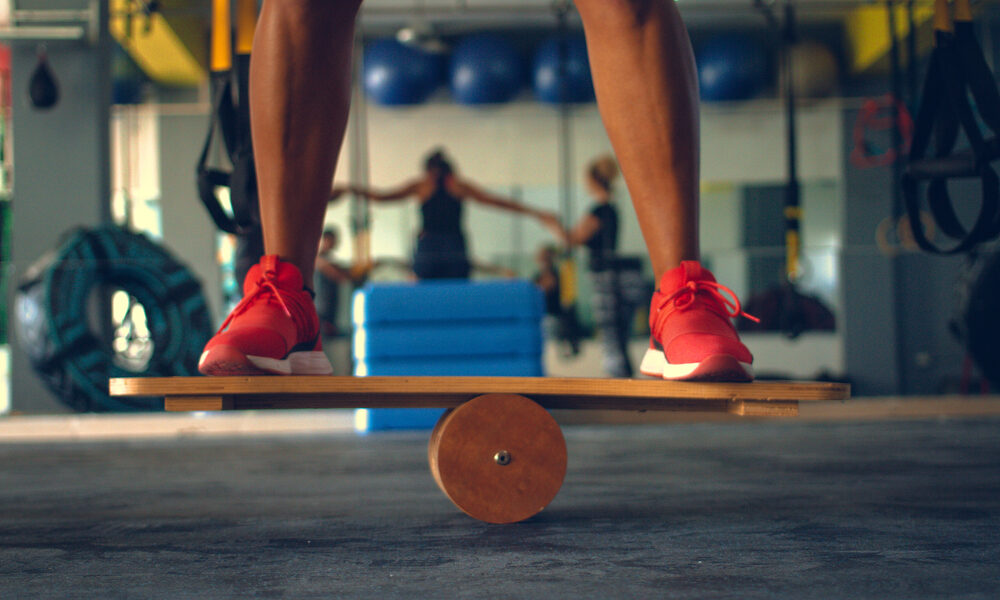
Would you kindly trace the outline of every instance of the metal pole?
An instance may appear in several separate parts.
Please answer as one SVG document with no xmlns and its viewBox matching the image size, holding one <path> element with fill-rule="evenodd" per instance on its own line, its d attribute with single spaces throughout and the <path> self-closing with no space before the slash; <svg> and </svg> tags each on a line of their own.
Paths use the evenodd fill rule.
<svg viewBox="0 0 1000 600">
<path fill-rule="evenodd" d="M 785 268 L 788 281 L 794 283 L 799 275 L 799 262 L 801 245 L 800 234 L 801 207 L 799 182 L 797 172 L 796 96 L 794 91 L 792 50 L 796 39 L 796 31 L 795 12 L 792 0 L 787 0 L 784 13 L 784 30 L 782 38 L 782 66 L 784 74 L 786 113 L 787 157 L 787 179 L 784 209 L 786 232 L 786 261 Z"/>
<path fill-rule="evenodd" d="M 903 91 L 900 54 L 900 46 L 897 35 L 896 5 L 895 0 L 887 0 L 886 5 L 888 13 L 888 25 L 891 43 L 890 48 L 890 88 L 892 99 L 899 101 L 902 97 Z M 898 219 L 902 213 L 901 190 L 902 162 L 901 157 L 897 157 L 892 166 L 891 173 L 892 179 L 891 186 L 892 202 L 891 207 L 893 220 Z M 892 123 L 891 132 L 892 148 L 900 149 L 902 145 L 902 134 L 899 126 L 898 111 L 893 104 L 891 108 L 892 114 Z"/>
<path fill-rule="evenodd" d="M 568 81 L 568 69 L 569 51 L 568 26 L 567 22 L 569 6 L 565 0 L 559 0 L 554 5 L 558 21 L 558 62 L 557 69 L 559 101 L 559 146 L 560 168 L 560 209 L 565 223 L 569 223 L 572 218 L 572 208 L 573 200 L 572 196 L 571 147 L 572 143 L 570 121 L 570 111 Z"/>
<path fill-rule="evenodd" d="M 58 22 L 88 22 L 91 20 L 92 8 L 85 9 L 57 9 L 47 10 L 21 9 L 13 10 L 11 14 L 12 20 L 16 22 L 57 23 Z"/>
<path fill-rule="evenodd" d="M 23 41 L 78 41 L 87 37 L 87 30 L 81 26 L 25 27 L 19 26 L 8 28 L 0 28 L 0 40 Z"/>
<path fill-rule="evenodd" d="M 0 29 L 0 40 L 49 41 L 75 41 L 86 39 L 94 45 L 99 40 L 101 29 L 101 7 L 100 0 L 90 0 L 86 9 L 56 9 L 48 10 L 26 9 L 13 9 L 10 14 L 13 26 Z M 67 23 L 56 27 L 55 23 Z M 28 22 L 27 26 L 21 25 Z"/>
<path fill-rule="evenodd" d="M 353 185 L 368 186 L 370 177 L 367 120 L 367 101 L 362 82 L 364 51 L 364 36 L 359 30 L 355 37 L 353 68 L 354 74 L 352 78 L 354 83 L 349 134 L 349 143 L 351 152 L 350 173 Z M 371 259 L 371 224 L 369 200 L 365 195 L 356 194 L 351 198 L 349 219 L 351 224 L 354 246 L 354 264 L 356 268 L 369 268 Z"/>
</svg>

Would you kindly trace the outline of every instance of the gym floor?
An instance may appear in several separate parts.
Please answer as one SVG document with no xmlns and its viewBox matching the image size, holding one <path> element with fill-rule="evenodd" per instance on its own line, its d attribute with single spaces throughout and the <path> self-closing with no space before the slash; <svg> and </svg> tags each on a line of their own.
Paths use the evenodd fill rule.
<svg viewBox="0 0 1000 600">
<path fill-rule="evenodd" d="M 340 413 L 297 413 L 313 421 L 314 428 L 246 426 L 289 419 L 289 415 L 243 415 L 233 433 L 208 433 L 180 422 L 172 434 L 141 434 L 143 419 L 125 420 L 127 435 L 79 435 L 87 426 L 69 424 L 63 440 L 22 438 L 0 429 L 0 509 L 0 593 L 3 597 L 122 598 L 351 597 L 398 598 L 725 597 L 853 598 L 920 597 L 994 598 L 1000 581 L 1000 398 L 958 404 L 975 410 L 871 411 L 863 419 L 814 414 L 788 420 L 625 424 L 565 424 L 570 462 L 565 484 L 553 503 L 536 517 L 516 525 L 487 525 L 459 513 L 435 486 L 426 465 L 427 431 L 357 435 L 337 425 Z"/>
</svg>

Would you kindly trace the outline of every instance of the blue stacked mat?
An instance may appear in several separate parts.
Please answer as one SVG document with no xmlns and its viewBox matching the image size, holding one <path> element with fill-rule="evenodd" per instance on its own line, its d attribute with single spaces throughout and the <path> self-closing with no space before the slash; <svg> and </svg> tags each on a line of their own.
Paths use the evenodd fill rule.
<svg viewBox="0 0 1000 600">
<path fill-rule="evenodd" d="M 410 376 L 541 376 L 543 341 L 541 325 L 543 302 L 540 290 L 531 282 L 520 280 L 471 282 L 461 279 L 414 283 L 370 283 L 355 292 L 352 305 L 354 375 L 359 376 L 377 375 Z M 356 428 L 360 430 L 431 428 L 443 411 L 439 409 L 359 409 L 356 414 Z"/>
</svg>

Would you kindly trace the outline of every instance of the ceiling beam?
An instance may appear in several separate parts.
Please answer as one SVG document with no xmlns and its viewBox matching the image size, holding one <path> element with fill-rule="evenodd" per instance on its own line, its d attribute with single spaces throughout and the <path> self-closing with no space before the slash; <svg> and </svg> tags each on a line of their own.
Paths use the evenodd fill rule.
<svg viewBox="0 0 1000 600">
<path fill-rule="evenodd" d="M 207 47 L 204 34 L 208 15 L 203 16 L 178 2 L 162 1 L 162 10 L 153 12 L 148 15 L 136 10 L 140 3 L 133 0 L 110 0 L 109 28 L 112 35 L 130 55 L 139 67 L 156 83 L 169 86 L 196 86 L 207 79 Z"/>
</svg>

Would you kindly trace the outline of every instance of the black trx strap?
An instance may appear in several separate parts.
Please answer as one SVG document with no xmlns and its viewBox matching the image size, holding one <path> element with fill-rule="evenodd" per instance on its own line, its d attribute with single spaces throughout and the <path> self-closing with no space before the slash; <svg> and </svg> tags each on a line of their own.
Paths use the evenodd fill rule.
<svg viewBox="0 0 1000 600">
<path fill-rule="evenodd" d="M 787 167 L 787 178 L 784 203 L 786 259 L 785 265 L 786 279 L 793 285 L 800 275 L 799 265 L 801 254 L 800 224 L 802 219 L 801 192 L 797 166 L 796 97 L 793 75 L 793 46 L 798 41 L 795 11 L 792 1 L 785 4 L 782 44 L 782 67 L 784 74 L 786 121 Z"/>
<path fill-rule="evenodd" d="M 902 191 L 914 238 L 920 248 L 933 253 L 948 254 L 964 252 L 1000 234 L 1000 213 L 998 207 L 1000 196 L 1000 181 L 990 163 L 1000 157 L 1000 146 L 995 135 L 1000 129 L 1000 98 L 994 78 L 975 39 L 967 0 L 957 0 L 955 24 L 952 28 L 946 0 L 937 0 L 935 7 L 935 47 L 931 54 L 915 127 L 908 165 L 902 177 Z M 979 178 L 982 186 L 982 201 L 978 216 L 970 230 L 959 221 L 947 189 L 948 179 Z M 928 205 L 939 230 L 959 242 L 946 249 L 934 244 L 927 238 L 920 215 L 919 183 L 929 181 L 927 189 Z M 995 136 L 984 139 L 969 100 L 970 93 L 983 120 Z M 965 135 L 970 148 L 957 152 L 953 151 L 961 130 Z M 934 157 L 925 157 L 932 138 L 934 143 Z"/>
<path fill-rule="evenodd" d="M 197 184 L 199 196 L 213 221 L 220 230 L 237 236 L 235 274 L 237 281 L 241 283 L 250 267 L 258 262 L 264 251 L 258 204 L 257 180 L 251 134 L 249 107 L 249 63 L 256 17 L 256 2 L 252 0 L 238 0 L 236 53 L 235 62 L 232 57 L 230 0 L 213 0 L 212 48 L 210 81 L 211 111 L 210 127 L 197 166 Z M 209 153 L 215 142 L 216 130 L 221 134 L 223 147 L 232 166 L 230 171 L 209 167 Z M 229 189 L 231 215 L 220 202 L 217 191 L 220 187 Z"/>
<path fill-rule="evenodd" d="M 246 230 L 251 224 L 244 211 L 242 222 L 225 210 L 216 194 L 216 187 L 230 187 L 232 173 L 218 168 L 208 167 L 208 157 L 216 135 L 216 130 L 220 133 L 227 154 L 233 162 L 237 145 L 236 116 L 232 87 L 231 72 L 225 72 L 214 72 L 210 75 L 211 113 L 210 126 L 197 165 L 197 184 L 199 197 L 218 228 L 228 233 L 239 234 Z M 231 203 L 235 211 L 237 194 L 230 190 Z"/>
<path fill-rule="evenodd" d="M 213 25 L 212 68 L 210 78 L 211 117 L 209 130 L 197 166 L 197 176 L 199 196 L 216 225 L 225 232 L 244 236 L 259 226 L 256 180 L 250 129 L 248 91 L 249 67 L 249 46 L 241 43 L 234 63 L 229 46 L 229 0 L 216 0 L 213 17 L 223 21 Z M 231 171 L 210 167 L 208 159 L 217 131 L 220 133 L 225 151 L 232 165 Z M 222 206 L 216 194 L 216 187 L 226 187 L 230 189 L 231 216 Z M 244 0 L 240 0 L 242 12 Z M 241 21 L 241 28 L 247 26 Z"/>
</svg>

